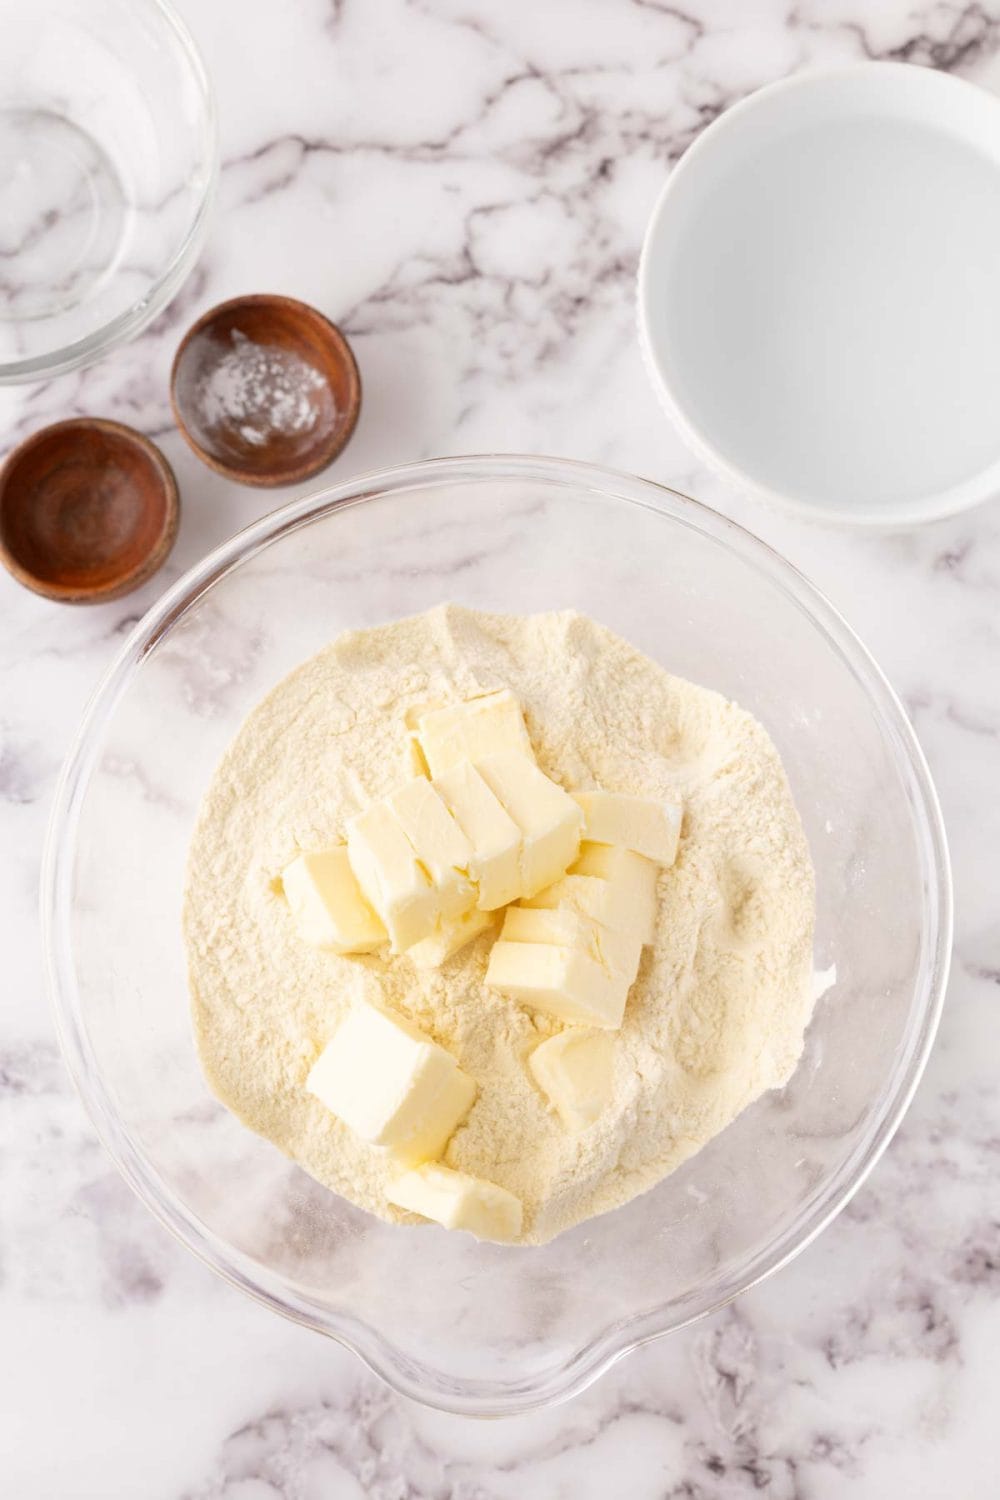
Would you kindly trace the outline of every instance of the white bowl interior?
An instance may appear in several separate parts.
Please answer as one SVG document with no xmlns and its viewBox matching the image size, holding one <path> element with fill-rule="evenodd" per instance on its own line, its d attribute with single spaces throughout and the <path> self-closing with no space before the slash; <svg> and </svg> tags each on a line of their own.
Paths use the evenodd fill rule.
<svg viewBox="0 0 1000 1500">
<path fill-rule="evenodd" d="M 142 1195 L 187 1242 L 227 1274 L 285 1311 L 345 1338 L 400 1388 L 451 1408 L 494 1413 L 567 1393 L 623 1348 L 720 1303 L 799 1247 L 843 1200 L 886 1139 L 929 1038 L 940 984 L 947 881 L 931 795 L 895 702 L 848 633 L 796 574 L 743 532 L 656 487 L 565 465 L 507 465 L 485 461 L 428 466 L 355 491 L 363 501 L 340 509 L 321 498 L 263 523 L 208 564 L 149 617 L 99 699 L 70 769 L 53 830 L 53 969 L 71 1064 L 111 1148 Z M 818 875 L 817 965 L 837 964 L 837 986 L 818 1006 L 801 1065 L 787 1088 L 764 1097 L 691 1161 L 649 1194 L 538 1249 L 507 1249 L 429 1227 L 390 1227 L 332 1195 L 239 1124 L 208 1093 L 192 1044 L 180 923 L 181 882 L 192 821 L 215 764 L 245 715 L 282 675 L 341 631 L 422 610 L 449 598 L 478 608 L 522 612 L 577 606 L 622 634 L 672 671 L 732 696 L 762 719 L 781 750 L 808 835 Z M 662 496 L 666 513 L 626 502 Z"/>
<path fill-rule="evenodd" d="M 1000 101 L 971 85 L 918 67 L 873 64 L 794 78 L 763 90 L 719 119 L 689 150 L 669 181 L 648 231 L 640 283 L 640 317 L 654 377 L 686 436 L 705 456 L 766 496 L 846 519 L 897 522 L 946 513 L 1000 489 L 1000 276 Z"/>
</svg>

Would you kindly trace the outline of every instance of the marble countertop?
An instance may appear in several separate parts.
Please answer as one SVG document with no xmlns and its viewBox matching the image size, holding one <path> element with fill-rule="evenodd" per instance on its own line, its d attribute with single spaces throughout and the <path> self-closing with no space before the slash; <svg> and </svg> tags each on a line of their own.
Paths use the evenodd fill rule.
<svg viewBox="0 0 1000 1500">
<path fill-rule="evenodd" d="M 80 412 L 118 417 L 157 437 L 176 469 L 185 502 L 180 537 L 166 570 L 136 596 L 82 611 L 46 604 L 0 575 L 0 906 L 5 960 L 0 1048 L 0 1469 L 17 1500 L 276 1500 L 549 1497 L 733 1497 L 762 1491 L 780 1500 L 985 1495 L 999 1470 L 1000 1094 L 996 1039 L 1000 936 L 996 914 L 1000 755 L 1000 503 L 908 534 L 870 535 L 811 528 L 766 513 L 698 467 L 660 414 L 634 340 L 633 284 L 643 226 L 670 164 L 714 115 L 755 86 L 810 64 L 879 56 L 950 69 L 1000 90 L 1000 4 L 699 0 L 686 8 L 647 0 L 561 0 L 547 5 L 503 5 L 497 0 L 296 0 L 283 4 L 183 0 L 218 91 L 224 157 L 218 208 L 203 258 L 174 304 L 141 339 L 94 367 L 0 399 L 3 447 L 45 421 Z M 358 432 L 330 478 L 428 455 L 495 450 L 540 451 L 600 461 L 666 481 L 746 523 L 812 576 L 859 631 L 907 703 L 941 792 L 956 872 L 957 928 L 954 970 L 940 1036 L 912 1109 L 887 1155 L 846 1211 L 791 1267 L 714 1318 L 630 1356 L 570 1405 L 501 1423 L 482 1424 L 424 1411 L 389 1392 L 351 1355 L 242 1298 L 171 1241 L 119 1179 L 74 1095 L 57 1051 L 43 982 L 36 914 L 40 851 L 54 780 L 86 698 L 125 632 L 166 583 L 233 531 L 289 496 L 243 490 L 201 468 L 172 427 L 167 396 L 168 363 L 184 326 L 213 301 L 255 289 L 288 292 L 316 303 L 345 326 L 359 358 L 366 396 Z"/>
</svg>

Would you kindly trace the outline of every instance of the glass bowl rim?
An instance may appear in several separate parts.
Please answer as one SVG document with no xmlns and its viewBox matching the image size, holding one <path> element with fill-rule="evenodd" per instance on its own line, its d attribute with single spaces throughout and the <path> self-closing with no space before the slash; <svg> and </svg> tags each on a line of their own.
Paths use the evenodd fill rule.
<svg viewBox="0 0 1000 1500">
<path fill-rule="evenodd" d="M 449 1413 L 488 1417 L 520 1413 L 566 1399 L 587 1387 L 625 1353 L 717 1311 L 792 1260 L 836 1217 L 865 1180 L 893 1136 L 918 1084 L 940 1019 L 951 955 L 953 910 L 950 864 L 939 802 L 922 751 L 895 692 L 859 639 L 821 592 L 775 550 L 741 526 L 689 497 L 653 481 L 588 463 L 537 456 L 488 454 L 427 460 L 363 474 L 296 499 L 239 531 L 187 571 L 141 618 L 98 683 L 67 754 L 54 795 L 43 860 L 40 890 L 44 958 L 57 1033 L 70 1075 L 101 1141 L 126 1181 L 156 1218 L 211 1269 L 258 1301 L 348 1347 L 392 1388 L 410 1398 Z M 925 945 L 910 1018 L 888 1086 L 870 1112 L 864 1136 L 840 1166 L 817 1186 L 790 1226 L 708 1292 L 699 1288 L 680 1302 L 603 1327 L 565 1360 L 521 1380 L 468 1380 L 451 1376 L 408 1357 L 361 1319 L 289 1290 L 282 1277 L 265 1270 L 204 1227 L 152 1168 L 115 1113 L 90 1048 L 73 967 L 71 934 L 72 884 L 78 818 L 105 729 L 145 657 L 215 584 L 281 538 L 342 509 L 433 485 L 453 486 L 484 480 L 528 480 L 614 502 L 622 501 L 679 523 L 724 546 L 778 587 L 832 646 L 874 707 L 907 785 L 924 869 Z"/>
<path fill-rule="evenodd" d="M 204 62 L 190 31 L 169 0 L 143 0 L 172 33 L 198 91 L 203 114 L 199 134 L 199 155 L 208 168 L 204 189 L 185 234 L 171 258 L 143 296 L 89 334 L 43 354 L 0 362 L 0 388 L 29 383 L 60 375 L 90 363 L 135 338 L 171 302 L 192 269 L 204 241 L 219 174 L 219 135 L 215 97 Z"/>
</svg>

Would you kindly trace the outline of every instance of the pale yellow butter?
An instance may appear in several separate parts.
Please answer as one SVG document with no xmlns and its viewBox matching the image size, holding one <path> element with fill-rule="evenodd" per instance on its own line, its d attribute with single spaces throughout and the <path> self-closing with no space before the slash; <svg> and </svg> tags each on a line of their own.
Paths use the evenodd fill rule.
<svg viewBox="0 0 1000 1500">
<path fill-rule="evenodd" d="M 581 844 L 578 858 L 570 868 L 569 874 L 604 879 L 613 887 L 622 910 L 631 911 L 627 926 L 642 933 L 644 942 L 650 943 L 654 940 L 657 910 L 657 869 L 655 864 L 645 857 L 625 848 L 585 841 Z"/>
<path fill-rule="evenodd" d="M 547 777 L 533 762 L 516 753 L 504 752 L 485 756 L 477 764 L 478 770 L 521 833 L 520 873 L 522 897 L 530 897 L 559 878 L 578 855 L 583 818 L 582 811 L 569 794 Z"/>
<path fill-rule="evenodd" d="M 387 805 L 381 802 L 374 804 L 348 824 L 347 846 L 350 863 L 362 891 L 388 931 L 394 951 L 403 951 L 433 932 L 439 919 L 440 907 L 437 894 L 426 871 L 419 862 L 402 828 Z"/>
<path fill-rule="evenodd" d="M 417 943 L 407 950 L 407 957 L 421 968 L 438 968 L 482 932 L 493 925 L 495 919 L 493 913 L 474 908 L 451 921 L 443 921 L 433 934 Z"/>
<path fill-rule="evenodd" d="M 436 1163 L 428 1163 L 398 1177 L 387 1189 L 387 1196 L 390 1203 L 451 1229 L 465 1229 L 480 1239 L 504 1242 L 516 1239 L 521 1233 L 523 1212 L 521 1200 L 500 1186 Z"/>
<path fill-rule="evenodd" d="M 641 960 L 642 938 L 638 932 L 617 931 L 602 924 L 594 918 L 565 906 L 551 908 L 512 906 L 506 912 L 500 938 L 508 941 L 551 944 L 574 949 L 585 953 L 611 972 L 623 976 L 630 986 L 636 977 Z"/>
<path fill-rule="evenodd" d="M 418 777 L 397 788 L 385 801 L 410 843 L 418 861 L 426 871 L 436 892 L 442 917 L 449 920 L 459 916 L 475 904 L 476 891 L 469 874 L 473 853 L 473 847 L 429 780 Z"/>
<path fill-rule="evenodd" d="M 576 1133 L 595 1123 L 612 1098 L 614 1043 L 607 1033 L 591 1033 L 570 1029 L 548 1038 L 533 1050 L 527 1061 L 528 1070 L 568 1130 Z"/>
<path fill-rule="evenodd" d="M 533 761 L 533 753 L 518 699 L 509 689 L 501 689 L 460 703 L 421 711 L 416 718 L 416 732 L 432 778 L 436 778 L 451 767 L 464 760 L 478 761 L 484 755 L 500 751 L 515 753 Z"/>
<path fill-rule="evenodd" d="M 544 943 L 573 948 L 586 952 L 592 957 L 598 958 L 594 937 L 598 924 L 591 919 L 567 908 L 549 909 L 520 906 L 510 906 L 504 915 L 501 939 L 506 941 Z"/>
<path fill-rule="evenodd" d="M 478 888 L 478 905 L 485 911 L 492 911 L 516 899 L 521 891 L 520 868 L 521 833 L 519 829 L 473 764 L 466 760 L 458 763 L 437 777 L 434 786 L 472 846 L 473 854 L 470 872 Z"/>
<path fill-rule="evenodd" d="M 282 873 L 282 884 L 291 914 L 301 937 L 310 944 L 342 954 L 370 952 L 388 940 L 386 929 L 364 897 L 349 863 L 346 845 L 341 844 L 321 851 L 301 853 Z"/>
<path fill-rule="evenodd" d="M 573 794 L 583 812 L 585 820 L 584 839 L 595 843 L 621 846 L 666 867 L 673 865 L 676 858 L 682 818 L 680 803 L 596 790 Z"/>
<path fill-rule="evenodd" d="M 630 983 L 624 975 L 610 972 L 597 960 L 580 951 L 552 944 L 500 940 L 491 949 L 485 980 L 527 1007 L 553 1016 L 562 1021 L 616 1030 L 621 1024 Z"/>
<path fill-rule="evenodd" d="M 387 1149 L 400 1163 L 411 1166 L 438 1157 L 475 1100 L 476 1086 L 450 1053 L 401 1016 L 361 1002 L 350 1010 L 312 1067 L 305 1087 L 360 1138 Z"/>
</svg>

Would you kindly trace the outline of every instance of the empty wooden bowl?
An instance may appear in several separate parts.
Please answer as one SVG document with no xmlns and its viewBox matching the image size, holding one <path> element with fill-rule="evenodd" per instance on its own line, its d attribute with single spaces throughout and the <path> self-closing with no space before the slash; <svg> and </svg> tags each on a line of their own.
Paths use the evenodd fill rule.
<svg viewBox="0 0 1000 1500">
<path fill-rule="evenodd" d="M 160 451 L 141 434 L 122 424 L 98 418 L 77 418 L 42 428 L 11 452 L 0 471 L 0 560 L 21 584 L 51 599 L 71 603 L 103 602 L 124 595 L 146 581 L 162 565 L 175 540 L 179 517 L 179 496 L 173 472 Z"/>
<path fill-rule="evenodd" d="M 309 305 L 284 296 L 254 295 L 229 300 L 206 312 L 188 331 L 177 350 L 171 373 L 171 398 L 176 422 L 193 451 L 212 469 L 244 484 L 275 487 L 300 481 L 324 469 L 342 451 L 357 423 L 362 390 L 356 362 L 346 339 L 331 321 Z"/>
</svg>

